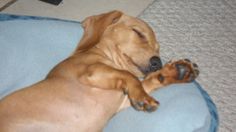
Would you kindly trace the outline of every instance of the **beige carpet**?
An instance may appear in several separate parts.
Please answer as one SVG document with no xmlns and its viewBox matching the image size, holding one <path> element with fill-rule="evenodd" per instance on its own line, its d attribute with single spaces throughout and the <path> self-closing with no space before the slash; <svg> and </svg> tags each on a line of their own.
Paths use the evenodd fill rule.
<svg viewBox="0 0 236 132">
<path fill-rule="evenodd" d="M 146 9 L 139 17 L 151 24 L 157 34 L 161 47 L 161 56 L 167 60 L 174 58 L 189 58 L 194 61 L 197 62 L 200 67 L 200 76 L 197 80 L 205 89 L 210 95 L 218 107 L 220 122 L 220 127 L 219 132 L 236 132 L 236 0 L 180 0 L 176 1 L 166 0 L 156 0 L 153 4 Z"/>
</svg>

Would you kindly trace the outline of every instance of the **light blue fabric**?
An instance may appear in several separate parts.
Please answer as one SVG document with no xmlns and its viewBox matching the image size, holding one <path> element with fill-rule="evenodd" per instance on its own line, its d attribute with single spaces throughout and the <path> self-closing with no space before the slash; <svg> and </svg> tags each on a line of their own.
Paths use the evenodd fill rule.
<svg viewBox="0 0 236 132">
<path fill-rule="evenodd" d="M 207 132 L 210 130 L 211 122 L 211 114 L 210 114 L 206 103 L 201 93 L 198 88 L 198 86 L 194 83 L 190 83 L 186 84 L 177 84 L 168 86 L 151 94 L 160 102 L 160 106 L 156 112 L 150 113 L 138 112 L 131 108 L 126 109 L 126 110 L 121 112 L 113 118 L 111 120 L 105 130 L 105 132 Z"/>
<path fill-rule="evenodd" d="M 77 45 L 83 33 L 83 31 L 79 22 L 39 17 L 30 17 L 2 14 L 0 14 L 0 99 L 6 95 L 20 88 L 30 85 L 43 79 L 52 68 L 58 63 L 70 55 Z M 113 117 L 104 131 L 107 132 L 213 132 L 217 131 L 218 123 L 218 118 L 216 109 L 214 104 L 207 93 L 202 89 L 198 83 L 194 82 L 195 83 L 172 85 L 155 92 L 152 94 L 156 99 L 160 101 L 161 105 L 156 112 L 152 113 L 137 112 L 133 108 L 129 108 L 119 113 Z"/>
<path fill-rule="evenodd" d="M 45 18 L 37 17 L 28 17 L 11 15 L 1 14 L 0 17 L 0 83 L 0 97 L 1 97 L 17 89 L 30 85 L 43 79 L 50 70 L 58 63 L 70 55 L 77 45 L 83 33 L 83 30 L 80 24 L 75 22 L 61 21 L 54 19 Z"/>
</svg>

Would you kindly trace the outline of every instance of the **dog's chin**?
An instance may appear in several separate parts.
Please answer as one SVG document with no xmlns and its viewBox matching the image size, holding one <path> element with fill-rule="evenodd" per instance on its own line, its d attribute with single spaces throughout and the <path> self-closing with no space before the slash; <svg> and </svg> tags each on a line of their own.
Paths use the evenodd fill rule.
<svg viewBox="0 0 236 132">
<path fill-rule="evenodd" d="M 144 67 L 139 66 L 141 67 L 138 67 L 139 69 L 145 76 L 152 72 L 155 72 L 157 70 L 150 70 L 152 69 L 148 66 Z"/>
</svg>

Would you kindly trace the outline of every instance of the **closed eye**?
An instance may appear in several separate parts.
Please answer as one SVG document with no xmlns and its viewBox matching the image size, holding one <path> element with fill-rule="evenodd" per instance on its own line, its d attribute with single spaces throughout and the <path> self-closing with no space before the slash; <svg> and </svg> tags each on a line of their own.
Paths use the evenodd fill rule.
<svg viewBox="0 0 236 132">
<path fill-rule="evenodd" d="M 132 28 L 132 29 L 137 35 L 141 40 L 147 42 L 147 40 L 145 36 L 146 35 L 144 35 L 139 31 L 136 29 Z"/>
</svg>

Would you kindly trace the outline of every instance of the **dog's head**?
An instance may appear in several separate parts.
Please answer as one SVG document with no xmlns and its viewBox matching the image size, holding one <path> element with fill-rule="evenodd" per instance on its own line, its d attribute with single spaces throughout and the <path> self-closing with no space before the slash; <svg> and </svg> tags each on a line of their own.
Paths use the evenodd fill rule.
<svg viewBox="0 0 236 132">
<path fill-rule="evenodd" d="M 162 65 L 159 56 L 159 45 L 157 41 L 154 33 L 152 29 L 143 21 L 137 18 L 126 15 L 119 11 L 113 11 L 111 12 L 86 18 L 82 23 L 84 30 L 84 34 L 76 51 L 79 52 L 83 52 L 95 47 L 103 49 L 106 54 L 114 61 L 116 65 L 118 65 L 124 69 L 129 71 L 139 77 L 145 75 L 150 72 L 160 69 Z"/>
</svg>

